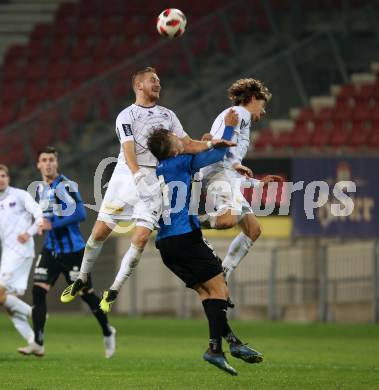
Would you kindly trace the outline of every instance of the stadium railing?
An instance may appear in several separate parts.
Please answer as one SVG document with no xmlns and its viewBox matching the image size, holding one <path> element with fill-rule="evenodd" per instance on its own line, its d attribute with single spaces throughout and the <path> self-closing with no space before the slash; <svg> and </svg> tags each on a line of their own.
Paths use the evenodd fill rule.
<svg viewBox="0 0 379 390">
<path fill-rule="evenodd" d="M 257 242 L 254 247 L 232 275 L 229 285 L 232 298 L 237 305 L 230 313 L 236 318 L 248 318 L 295 321 L 379 322 L 379 240 L 359 240 L 347 241 L 326 239 L 298 239 L 290 245 L 279 241 L 267 240 L 263 243 Z M 130 283 L 122 294 L 128 298 L 114 307 L 117 311 L 136 315 L 169 314 L 185 318 L 201 313 L 201 308 L 195 294 L 184 287 L 176 277 L 167 270 L 153 247 L 148 249 L 144 255 L 144 260 L 131 278 Z M 211 243 L 221 257 L 226 250 L 228 243 L 214 237 Z"/>
</svg>

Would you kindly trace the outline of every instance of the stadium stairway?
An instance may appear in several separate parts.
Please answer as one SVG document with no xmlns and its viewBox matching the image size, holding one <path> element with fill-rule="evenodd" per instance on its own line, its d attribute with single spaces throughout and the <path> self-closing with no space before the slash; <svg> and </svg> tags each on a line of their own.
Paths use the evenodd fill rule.
<svg viewBox="0 0 379 390">
<path fill-rule="evenodd" d="M 332 85 L 328 96 L 316 96 L 311 98 L 309 107 L 291 109 L 288 119 L 271 120 L 268 128 L 260 132 L 255 142 L 254 155 L 265 155 L 274 151 L 281 153 L 305 154 L 322 152 L 326 153 L 341 154 L 345 152 L 353 153 L 359 151 L 368 153 L 379 150 L 379 63 L 372 63 L 369 72 L 352 74 L 350 78 L 350 83 L 342 85 Z"/>
<path fill-rule="evenodd" d="M 29 34 L 37 23 L 46 22 L 52 22 L 56 11 L 62 1 L 63 0 L 12 0 L 12 1 L 4 4 L 0 4 L 0 65 L 3 63 L 4 57 L 7 50 L 11 45 L 18 45 L 27 44 L 29 38 Z"/>
</svg>

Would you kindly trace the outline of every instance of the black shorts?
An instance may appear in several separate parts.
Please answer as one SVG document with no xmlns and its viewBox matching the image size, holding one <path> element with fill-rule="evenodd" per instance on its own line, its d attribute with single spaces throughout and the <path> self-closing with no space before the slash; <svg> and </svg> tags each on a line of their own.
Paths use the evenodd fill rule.
<svg viewBox="0 0 379 390">
<path fill-rule="evenodd" d="M 159 250 L 163 261 L 165 265 L 183 281 L 184 281 L 187 287 L 192 288 L 197 285 L 205 282 L 211 279 L 217 275 L 223 272 L 221 261 L 217 256 L 213 249 L 203 238 L 201 230 L 196 230 L 192 232 L 178 236 L 169 237 L 156 242 L 156 246 Z"/>
<path fill-rule="evenodd" d="M 68 253 L 56 254 L 44 247 L 41 252 L 37 260 L 34 271 L 33 280 L 35 282 L 41 282 L 53 286 L 61 273 L 63 274 L 68 284 L 73 283 L 77 278 L 79 274 L 84 252 L 84 248 L 80 251 Z M 92 287 L 91 277 L 88 278 L 89 288 Z"/>
</svg>

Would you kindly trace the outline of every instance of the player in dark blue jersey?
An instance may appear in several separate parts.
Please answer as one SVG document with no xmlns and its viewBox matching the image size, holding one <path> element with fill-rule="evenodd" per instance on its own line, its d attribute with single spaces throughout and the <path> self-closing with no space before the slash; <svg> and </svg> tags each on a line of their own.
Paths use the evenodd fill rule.
<svg viewBox="0 0 379 390">
<path fill-rule="evenodd" d="M 164 209 L 159 224 L 159 228 L 156 245 L 166 266 L 185 282 L 186 286 L 197 291 L 202 301 L 205 313 L 208 319 L 210 335 L 209 347 L 202 358 L 232 375 L 237 375 L 236 371 L 229 365 L 222 351 L 222 337 L 229 343 L 232 356 L 240 358 L 249 363 L 260 363 L 263 359 L 261 354 L 244 344 L 235 336 L 228 323 L 226 314 L 227 308 L 228 289 L 226 285 L 220 260 L 207 242 L 203 239 L 198 218 L 190 212 L 191 196 L 191 178 L 200 168 L 216 162 L 222 160 L 227 150 L 227 146 L 236 145 L 229 141 L 232 136 L 234 127 L 238 122 L 238 115 L 231 109 L 225 117 L 225 126 L 223 140 L 216 142 L 213 149 L 195 155 L 189 154 L 182 154 L 183 146 L 180 139 L 166 130 L 155 130 L 148 140 L 148 146 L 150 150 L 158 159 L 157 174 L 161 184 L 164 202 Z M 113 290 L 107 290 L 108 300 L 103 298 L 101 305 L 106 311 L 117 296 Z"/>
<path fill-rule="evenodd" d="M 58 172 L 58 155 L 54 147 L 47 147 L 38 154 L 38 167 L 44 180 L 38 185 L 36 192 L 36 199 L 43 211 L 44 218 L 41 228 L 44 232 L 44 244 L 40 255 L 37 260 L 34 272 L 33 299 L 33 308 L 32 315 L 35 338 L 34 342 L 23 348 L 18 349 L 21 354 L 44 356 L 44 329 L 47 311 L 46 300 L 46 295 L 62 273 L 68 283 L 72 283 L 78 276 L 82 260 L 85 244 L 78 225 L 86 219 L 86 214 L 77 185 Z M 115 329 L 109 325 L 106 314 L 99 310 L 99 297 L 95 294 L 90 280 L 88 286 L 82 292 L 81 297 L 88 305 L 101 326 L 104 337 L 105 354 L 108 359 L 115 353 Z"/>
</svg>

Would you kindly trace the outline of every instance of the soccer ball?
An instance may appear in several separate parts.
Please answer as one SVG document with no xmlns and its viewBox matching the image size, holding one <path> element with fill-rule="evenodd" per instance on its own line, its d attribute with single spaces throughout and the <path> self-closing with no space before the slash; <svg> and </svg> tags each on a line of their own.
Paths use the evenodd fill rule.
<svg viewBox="0 0 379 390">
<path fill-rule="evenodd" d="M 187 21 L 185 16 L 181 10 L 170 8 L 165 10 L 158 16 L 157 23 L 157 29 L 160 35 L 165 36 L 169 38 L 179 37 L 184 33 Z"/>
</svg>

